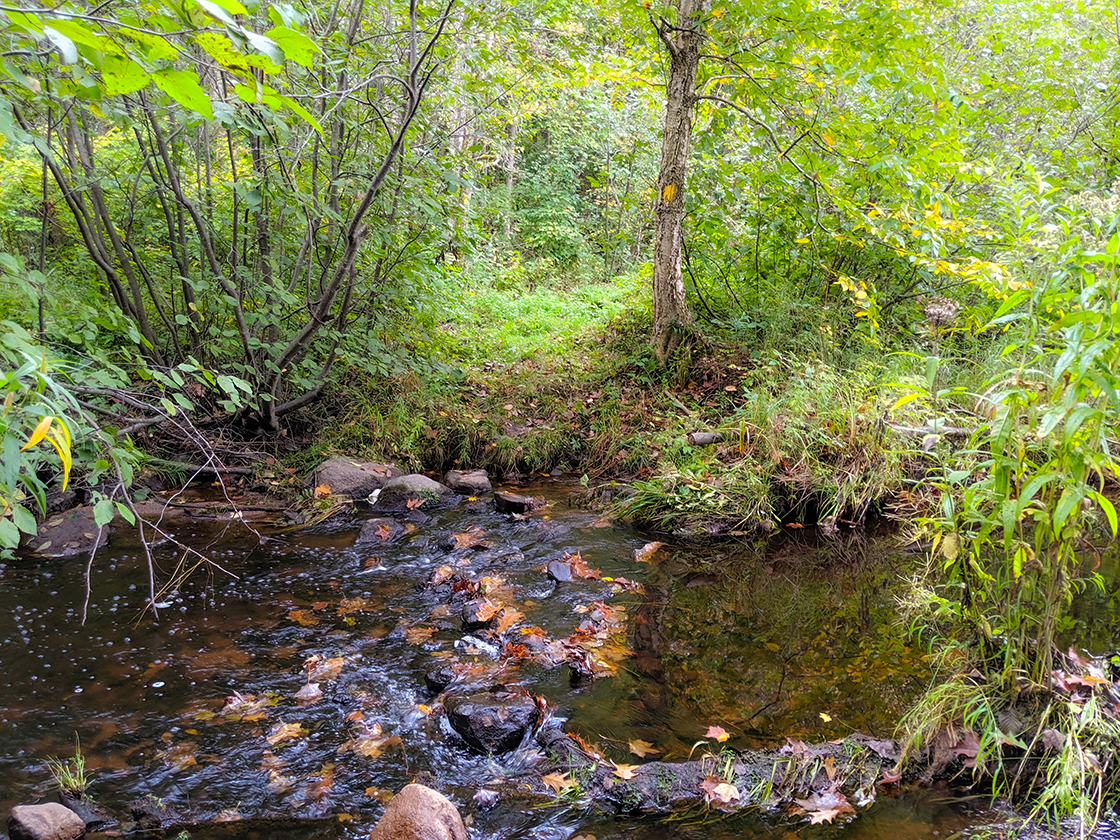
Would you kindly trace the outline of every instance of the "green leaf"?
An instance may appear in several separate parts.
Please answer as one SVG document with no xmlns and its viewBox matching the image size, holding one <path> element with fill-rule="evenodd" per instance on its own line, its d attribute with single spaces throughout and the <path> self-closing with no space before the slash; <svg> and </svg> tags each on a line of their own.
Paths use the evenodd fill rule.
<svg viewBox="0 0 1120 840">
<path fill-rule="evenodd" d="M 213 119 L 213 113 L 209 96 L 199 83 L 197 75 L 193 72 L 163 69 L 156 71 L 152 74 L 152 78 L 156 85 L 175 101 L 184 107 L 209 119 Z"/>
<path fill-rule="evenodd" d="M 276 43 L 283 52 L 285 58 L 307 68 L 311 68 L 314 57 L 319 51 L 317 46 L 308 36 L 303 33 L 285 26 L 277 26 L 265 33 L 267 37 Z"/>
<path fill-rule="evenodd" d="M 319 135 L 325 139 L 325 135 L 321 126 L 317 119 L 301 105 L 297 101 L 286 96 L 279 96 L 280 101 L 315 129 Z"/>
<path fill-rule="evenodd" d="M 131 525 L 136 525 L 136 517 L 130 508 L 124 503 L 124 502 L 118 501 L 114 503 L 117 511 L 125 521 L 126 521 Z"/>
<path fill-rule="evenodd" d="M 1066 487 L 1055 508 L 1053 520 L 1054 534 L 1058 535 L 1075 507 L 1085 495 L 1085 487 Z"/>
<path fill-rule="evenodd" d="M 78 54 L 76 46 L 72 40 L 55 29 L 46 25 L 43 29 L 43 33 L 58 49 L 63 62 L 67 64 L 75 64 L 78 60 Z"/>
<path fill-rule="evenodd" d="M 94 506 L 93 512 L 95 524 L 100 528 L 110 523 L 114 517 L 115 513 L 115 506 L 112 499 L 107 498 L 101 498 Z"/>
<path fill-rule="evenodd" d="M 25 508 L 21 505 L 17 504 L 12 507 L 13 521 L 19 530 L 26 534 L 33 535 L 37 533 L 37 524 L 34 516 Z"/>
<path fill-rule="evenodd" d="M 102 75 L 106 93 L 110 95 L 124 95 L 138 91 L 147 86 L 152 77 L 139 64 L 128 58 L 116 56 L 109 56 L 104 60 L 102 68 Z"/>
<path fill-rule="evenodd" d="M 20 534 L 19 530 L 11 520 L 6 518 L 0 518 L 0 547 L 9 548 L 14 548 L 18 547 L 20 540 Z"/>
<path fill-rule="evenodd" d="M 1116 509 L 1112 502 L 1100 493 L 1095 491 L 1090 491 L 1089 494 L 1105 514 L 1114 538 L 1117 536 L 1118 526 L 1118 519 Z"/>
</svg>

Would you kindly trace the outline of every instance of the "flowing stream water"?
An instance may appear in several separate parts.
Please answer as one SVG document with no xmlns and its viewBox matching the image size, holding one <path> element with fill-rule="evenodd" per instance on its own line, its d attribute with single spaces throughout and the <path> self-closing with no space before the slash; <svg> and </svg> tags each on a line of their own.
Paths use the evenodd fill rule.
<svg viewBox="0 0 1120 840">
<path fill-rule="evenodd" d="M 120 531 L 96 558 L 87 621 L 82 625 L 85 559 L 17 559 L 0 572 L 5 604 L 0 619 L 0 809 L 35 800 L 49 789 L 48 758 L 73 756 L 77 738 L 94 778 L 89 792 L 114 814 L 127 813 L 126 802 L 145 797 L 176 810 L 192 838 L 365 837 L 382 811 L 384 797 L 423 772 L 460 807 L 475 838 L 736 838 L 751 837 L 946 838 L 968 834 L 1002 818 L 983 799 L 936 787 L 882 792 L 855 816 L 817 827 L 785 808 L 726 815 L 696 809 L 670 816 L 614 816 L 586 802 L 507 799 L 487 809 L 471 800 L 480 787 L 525 776 L 541 758 L 529 744 L 506 756 L 479 756 L 450 730 L 423 678 L 433 663 L 458 661 L 479 686 L 514 683 L 545 697 L 563 724 L 617 762 L 641 763 L 628 744 L 642 740 L 658 751 L 647 759 L 685 760 L 711 724 L 728 730 L 734 748 L 778 746 L 788 737 L 811 741 L 839 738 L 856 730 L 889 738 L 903 709 L 929 678 L 922 651 L 910 645 L 894 617 L 896 582 L 916 561 L 863 534 L 828 541 L 800 531 L 761 544 L 667 545 L 648 563 L 634 562 L 633 552 L 651 538 L 566 503 L 573 485 L 556 480 L 517 491 L 546 497 L 549 506 L 522 520 L 499 514 L 484 499 L 431 513 L 396 541 L 355 543 L 364 514 L 261 542 L 239 524 L 179 518 L 172 528 L 239 577 L 199 572 L 165 598 L 157 620 L 138 613 L 146 598 L 146 569 L 136 537 Z M 569 668 L 496 661 L 463 630 L 457 612 L 447 610 L 450 587 L 425 584 L 442 566 L 485 583 L 490 600 L 513 612 L 517 628 L 539 627 L 548 638 L 568 638 L 597 600 L 611 608 L 617 624 L 603 656 L 617 666 L 611 676 L 574 683 Z M 555 582 L 542 571 L 549 560 L 575 554 L 601 578 Z M 345 749 L 358 728 L 376 725 L 391 741 L 375 756 Z M 308 704 L 295 698 L 316 666 L 322 698 Z M 448 551 L 448 538 L 474 527 L 470 541 L 483 543 Z M 165 574 L 180 560 L 168 546 L 156 551 Z M 293 736 L 272 741 L 290 723 Z M 235 711 L 227 697 L 246 699 Z"/>
</svg>

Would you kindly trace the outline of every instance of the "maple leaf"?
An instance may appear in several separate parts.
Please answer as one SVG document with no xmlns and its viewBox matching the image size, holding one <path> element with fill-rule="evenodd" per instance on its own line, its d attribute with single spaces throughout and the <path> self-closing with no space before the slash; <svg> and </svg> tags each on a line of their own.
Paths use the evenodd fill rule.
<svg viewBox="0 0 1120 840">
<path fill-rule="evenodd" d="M 662 751 L 653 747 L 651 743 L 641 740 L 636 739 L 629 741 L 629 749 L 632 754 L 645 758 L 648 755 L 658 754 Z"/>
<path fill-rule="evenodd" d="M 404 636 L 409 643 L 419 645 L 431 640 L 437 631 L 435 627 L 421 626 L 407 628 L 404 632 Z"/>
<path fill-rule="evenodd" d="M 425 500 L 423 498 L 417 497 L 406 501 L 406 508 L 411 511 L 417 509 L 423 505 Z"/>
<path fill-rule="evenodd" d="M 324 483 L 314 487 L 313 495 L 315 499 L 320 499 L 325 498 L 331 495 L 331 488 L 329 484 Z"/>
<path fill-rule="evenodd" d="M 288 723 L 280 722 L 269 730 L 266 739 L 270 745 L 274 745 L 288 739 L 301 737 L 307 734 L 300 723 Z"/>
<path fill-rule="evenodd" d="M 340 754 L 347 751 L 351 751 L 355 754 L 370 758 L 375 758 L 390 747 L 400 743 L 402 739 L 398 736 L 385 736 L 379 724 L 375 724 L 363 728 L 352 738 L 339 747 L 336 752 Z"/>
<path fill-rule="evenodd" d="M 294 695 L 294 699 L 300 702 L 309 704 L 318 701 L 323 696 L 318 683 L 310 682 L 304 686 Z"/>
<path fill-rule="evenodd" d="M 610 762 L 614 769 L 613 771 L 614 775 L 623 780 L 628 780 L 634 778 L 639 765 L 632 765 L 622 764 L 612 761 Z"/>
<path fill-rule="evenodd" d="M 316 601 L 311 604 L 311 610 L 320 610 L 326 608 L 330 602 L 326 601 Z"/>
<path fill-rule="evenodd" d="M 498 621 L 495 629 L 498 634 L 504 634 L 525 617 L 523 613 L 515 609 L 507 608 L 502 611 L 502 614 Z"/>
<path fill-rule="evenodd" d="M 825 822 L 831 822 L 836 816 L 847 813 L 855 813 L 855 810 L 843 794 L 837 791 L 830 791 L 823 793 L 815 793 L 806 799 L 794 799 L 795 803 L 802 808 L 809 817 L 812 825 L 816 825 Z"/>
<path fill-rule="evenodd" d="M 373 531 L 374 535 L 383 541 L 385 541 L 389 539 L 391 535 L 391 530 L 386 524 L 382 523 L 377 526 Z"/>
<path fill-rule="evenodd" d="M 336 610 L 338 615 L 346 615 L 353 612 L 375 610 L 374 606 L 368 599 L 359 597 L 353 598 L 342 598 Z"/>
<path fill-rule="evenodd" d="M 569 778 L 567 773 L 552 773 L 542 776 L 542 782 L 548 787 L 554 790 L 555 793 L 560 794 L 566 789 L 577 786 L 577 782 Z"/>
<path fill-rule="evenodd" d="M 304 667 L 308 673 L 308 681 L 323 680 L 331 680 L 338 676 L 345 662 L 344 657 L 336 657 L 323 660 L 314 655 L 304 662 Z"/>
<path fill-rule="evenodd" d="M 288 614 L 289 619 L 298 623 L 303 626 L 314 626 L 319 624 L 319 619 L 314 616 L 309 610 L 302 609 L 290 611 Z"/>
<path fill-rule="evenodd" d="M 488 621 L 496 615 L 501 608 L 501 604 L 496 604 L 488 599 L 484 599 L 478 606 L 476 612 L 477 621 L 484 622 Z"/>
<path fill-rule="evenodd" d="M 720 743 L 727 741 L 730 737 L 730 734 L 720 726 L 709 726 L 704 737 L 716 739 Z"/>
<path fill-rule="evenodd" d="M 473 525 L 464 532 L 451 535 L 455 545 L 453 550 L 481 547 L 490 547 L 482 538 L 486 532 L 481 526 Z"/>
<path fill-rule="evenodd" d="M 444 565 L 435 570 L 429 578 L 428 583 L 431 586 L 437 586 L 452 579 L 455 575 L 453 568 L 449 565 Z"/>
<path fill-rule="evenodd" d="M 598 580 L 602 573 L 598 570 L 589 568 L 583 560 L 578 551 L 576 556 L 567 558 L 573 574 L 583 579 L 589 579 Z"/>
</svg>

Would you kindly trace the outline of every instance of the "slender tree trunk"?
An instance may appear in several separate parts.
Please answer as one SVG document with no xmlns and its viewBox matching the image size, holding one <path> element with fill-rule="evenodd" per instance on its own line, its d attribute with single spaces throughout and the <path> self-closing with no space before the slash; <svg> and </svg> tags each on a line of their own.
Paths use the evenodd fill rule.
<svg viewBox="0 0 1120 840">
<path fill-rule="evenodd" d="M 705 37 L 701 20 L 709 0 L 677 0 L 676 26 L 662 20 L 657 23 L 657 32 L 669 50 L 670 63 L 666 87 L 666 104 L 660 170 L 657 185 L 652 286 L 653 318 L 651 345 L 658 360 L 663 366 L 684 342 L 694 319 L 687 303 L 682 274 L 682 256 L 684 201 L 687 167 L 691 141 L 691 117 L 695 99 L 695 87 L 701 47 Z"/>
</svg>

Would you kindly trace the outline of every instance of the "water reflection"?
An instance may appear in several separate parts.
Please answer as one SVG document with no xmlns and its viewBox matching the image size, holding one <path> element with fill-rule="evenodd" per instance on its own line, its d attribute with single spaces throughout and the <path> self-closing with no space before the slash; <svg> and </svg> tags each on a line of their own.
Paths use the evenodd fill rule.
<svg viewBox="0 0 1120 840">
<path fill-rule="evenodd" d="M 527 810 L 519 804 L 477 812 L 469 803 L 477 786 L 521 774 L 534 756 L 483 757 L 471 754 L 428 705 L 433 701 L 422 677 L 432 662 L 455 659 L 476 669 L 479 682 L 521 682 L 551 701 L 573 730 L 618 761 L 636 761 L 626 747 L 633 738 L 650 742 L 662 758 L 683 759 L 709 724 L 724 725 L 740 749 L 793 737 L 833 738 L 857 729 L 888 734 L 897 714 L 926 677 L 921 652 L 910 647 L 893 621 L 891 586 L 907 561 L 860 536 L 841 542 L 799 534 L 763 545 L 673 546 L 654 564 L 635 564 L 630 556 L 647 538 L 626 528 L 603 527 L 597 516 L 566 507 L 567 486 L 532 488 L 554 501 L 550 510 L 522 522 L 499 516 L 482 505 L 434 513 L 398 542 L 355 545 L 359 522 L 338 522 L 261 544 L 255 536 L 197 534 L 239 578 L 197 577 L 168 594 L 158 622 L 137 616 L 146 586 L 143 556 L 127 537 L 116 536 L 95 567 L 89 624 L 78 625 L 84 592 L 83 561 L 16 562 L 2 572 L 10 608 L 0 619 L 0 809 L 33 799 L 46 788 L 48 757 L 73 755 L 75 733 L 97 778 L 92 792 L 112 810 L 148 793 L 173 806 L 185 820 L 211 820 L 224 811 L 257 819 L 190 830 L 197 837 L 365 836 L 381 810 L 380 793 L 400 787 L 420 772 L 432 772 L 487 838 L 783 837 L 943 837 L 987 819 L 983 810 L 926 790 L 879 802 L 846 826 L 807 826 L 778 813 L 713 820 L 710 814 L 685 815 L 673 823 L 608 817 L 566 807 Z M 487 576 L 495 598 L 523 613 L 522 623 L 560 639 L 578 628 L 593 601 L 607 602 L 624 617 L 629 654 L 612 678 L 573 683 L 568 668 L 546 669 L 527 661 L 496 664 L 480 650 L 470 654 L 458 617 L 446 611 L 449 590 L 422 585 L 444 565 L 476 578 Z M 603 578 L 554 583 L 541 571 L 549 559 L 576 553 Z M 399 741 L 375 757 L 339 751 L 360 729 L 374 727 Z M 337 664 L 314 702 L 297 701 L 312 660 Z M 483 528 L 489 546 L 448 552 L 440 541 L 473 525 Z M 644 593 L 617 590 L 610 578 L 641 581 Z M 156 554 L 163 568 L 172 569 L 179 559 L 167 547 Z M 286 724 L 300 734 L 272 741 Z M 228 696 L 246 701 L 231 713 Z"/>
</svg>

